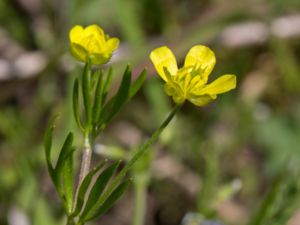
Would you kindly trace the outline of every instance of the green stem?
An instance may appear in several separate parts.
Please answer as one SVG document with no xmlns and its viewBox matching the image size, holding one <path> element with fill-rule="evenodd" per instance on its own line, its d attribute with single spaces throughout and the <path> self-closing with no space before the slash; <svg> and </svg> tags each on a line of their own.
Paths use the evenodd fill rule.
<svg viewBox="0 0 300 225">
<path fill-rule="evenodd" d="M 150 146 L 156 142 L 162 132 L 172 120 L 181 107 L 183 105 L 176 105 L 168 116 L 158 129 L 154 132 L 150 138 L 141 146 L 137 152 L 125 166 L 121 171 L 117 177 L 116 180 L 119 178 L 121 180 L 132 166 L 148 149 Z"/>
<path fill-rule="evenodd" d="M 146 187 L 147 187 L 146 183 L 140 183 L 135 185 L 135 199 L 134 208 L 133 221 L 133 225 L 143 225 L 144 223 L 145 216 L 146 198 Z"/>
<path fill-rule="evenodd" d="M 74 206 L 78 205 L 77 204 L 77 197 L 79 192 L 80 186 L 82 182 L 85 177 L 89 172 L 91 161 L 92 154 L 91 141 L 89 137 L 89 133 L 85 131 L 84 136 L 84 147 L 82 157 L 80 172 L 79 176 L 79 180 L 75 193 L 75 198 L 74 196 L 75 201 L 74 202 Z"/>
<path fill-rule="evenodd" d="M 156 142 L 162 132 L 172 120 L 173 118 L 180 109 L 182 106 L 182 104 L 178 105 L 176 105 L 165 120 L 161 125 L 152 135 L 138 150 L 134 155 L 126 164 L 124 167 L 112 182 L 110 185 L 99 200 L 95 205 L 96 206 L 102 205 L 104 202 L 110 195 L 121 182 L 122 180 L 126 175 L 129 170 L 138 159 L 144 155 L 144 154 L 152 144 Z M 92 214 L 96 211 L 92 210 L 90 214 Z M 97 206 L 93 208 L 96 210 Z"/>
<path fill-rule="evenodd" d="M 84 142 L 84 146 L 82 158 L 81 167 L 79 177 L 79 182 L 78 189 L 80 185 L 85 176 L 88 174 L 90 167 L 92 152 L 92 150 L 91 145 L 92 141 L 90 137 L 91 125 L 92 120 L 91 115 L 92 110 L 91 99 L 91 59 L 89 58 L 85 65 L 81 80 L 83 101 L 84 102 L 85 112 L 85 121 Z"/>
<path fill-rule="evenodd" d="M 73 218 L 68 217 L 67 220 L 66 225 L 75 225 L 75 222 Z"/>
</svg>

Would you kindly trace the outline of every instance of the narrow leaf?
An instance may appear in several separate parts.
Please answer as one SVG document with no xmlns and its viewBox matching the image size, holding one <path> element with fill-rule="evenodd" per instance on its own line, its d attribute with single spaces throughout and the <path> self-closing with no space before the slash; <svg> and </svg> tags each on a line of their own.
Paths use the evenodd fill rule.
<svg viewBox="0 0 300 225">
<path fill-rule="evenodd" d="M 83 131 L 84 131 L 80 117 L 80 113 L 79 100 L 79 82 L 77 78 L 74 83 L 73 90 L 73 111 L 75 119 L 76 122 L 79 128 Z"/>
<path fill-rule="evenodd" d="M 138 77 L 133 83 L 130 88 L 129 98 L 132 98 L 138 91 L 141 87 L 145 80 L 147 75 L 147 71 L 145 68 Z"/>
<path fill-rule="evenodd" d="M 93 177 L 107 162 L 107 160 L 104 160 L 103 162 L 99 164 L 96 168 L 92 169 L 85 177 L 81 183 L 79 189 L 76 201 L 76 207 L 72 215 L 73 216 L 77 216 L 80 212 L 84 203 L 85 196 L 89 186 L 91 182 Z"/>
<path fill-rule="evenodd" d="M 55 126 L 55 122 L 58 116 L 54 116 L 50 121 L 46 130 L 46 132 L 44 138 L 44 146 L 46 159 L 48 170 L 48 171 L 53 182 L 55 181 L 55 178 L 53 166 L 51 160 L 51 155 L 52 143 L 53 131 Z"/>
<path fill-rule="evenodd" d="M 114 114 L 114 111 L 116 111 L 124 104 L 128 97 L 131 84 L 131 69 L 128 65 L 124 73 L 119 89 L 116 95 L 116 98 L 114 102 L 114 106 L 112 110 Z"/>
<path fill-rule="evenodd" d="M 120 91 L 120 86 L 118 93 L 109 100 L 106 104 L 101 112 L 101 115 L 97 123 L 99 127 L 100 126 L 104 124 L 104 128 L 107 123 L 113 119 L 113 118 L 125 103 L 129 101 L 137 92 L 140 88 L 145 80 L 147 71 L 143 70 L 142 72 L 132 85 L 130 84 L 129 77 L 131 81 L 131 72 L 129 67 L 127 67 L 124 74 L 121 84 L 128 85 L 126 86 L 130 89 L 125 91 L 127 92 L 122 96 L 124 98 L 121 100 L 119 99 L 117 103 L 117 101 Z M 126 82 L 124 83 L 123 84 L 125 77 L 126 74 Z M 96 135 L 98 134 L 97 132 Z"/>
<path fill-rule="evenodd" d="M 91 89 L 94 90 L 96 86 L 100 75 L 102 75 L 102 73 L 101 69 L 97 69 L 93 71 L 92 70 L 91 81 Z"/>
<path fill-rule="evenodd" d="M 73 207 L 73 198 L 74 194 L 73 183 L 74 179 L 73 168 L 73 154 L 75 150 L 76 149 L 72 149 L 68 154 L 67 159 L 66 157 L 62 172 L 63 178 L 63 182 L 65 197 L 68 215 L 70 215 L 72 211 Z"/>
<path fill-rule="evenodd" d="M 119 185 L 99 208 L 93 213 L 93 212 L 89 215 L 88 216 L 85 221 L 88 221 L 94 219 L 99 216 L 100 216 L 112 207 L 116 202 L 122 195 L 126 189 L 127 189 L 131 182 L 131 180 L 126 180 Z"/>
<path fill-rule="evenodd" d="M 98 177 L 90 192 L 89 196 L 84 209 L 80 217 L 84 219 L 89 212 L 94 206 L 100 197 L 103 191 L 108 183 L 110 179 L 113 175 L 120 163 L 120 161 L 118 161 L 112 164 L 103 171 Z"/>
<path fill-rule="evenodd" d="M 91 64 L 90 59 L 86 64 L 83 72 L 82 81 L 82 92 L 85 110 L 85 128 L 89 128 L 91 124 L 92 111 L 91 98 L 91 93 L 90 95 L 91 89 Z"/>
<path fill-rule="evenodd" d="M 59 179 L 62 177 L 62 170 L 66 160 L 70 153 L 73 149 L 72 148 L 73 140 L 73 136 L 72 132 L 70 132 L 67 137 L 60 152 L 56 165 L 55 170 L 56 178 Z"/>
<path fill-rule="evenodd" d="M 115 99 L 111 99 L 112 102 L 113 100 L 113 105 L 109 113 L 106 114 L 106 117 L 103 118 L 104 122 L 104 123 L 108 124 L 111 120 L 117 113 L 125 103 L 127 100 L 128 99 L 131 82 L 131 70 L 129 66 L 128 65 L 124 73 L 120 86 L 116 95 L 115 94 Z M 108 101 L 108 103 L 107 106 L 109 103 Z"/>
<path fill-rule="evenodd" d="M 103 104 L 106 100 L 108 93 L 112 80 L 112 73 L 113 71 L 111 67 L 110 67 L 108 72 L 107 75 L 106 79 L 103 86 L 103 97 L 102 102 Z"/>
<path fill-rule="evenodd" d="M 97 81 L 95 93 L 94 99 L 93 112 L 93 124 L 96 124 L 99 119 L 101 111 L 102 106 L 103 92 L 103 76 L 101 71 L 99 69 L 99 73 L 100 73 L 97 77 Z"/>
<path fill-rule="evenodd" d="M 105 105 L 101 111 L 100 117 L 98 121 L 98 126 L 99 126 L 108 118 L 111 113 L 112 109 L 113 108 L 116 97 L 117 96 L 113 96 Z"/>
</svg>

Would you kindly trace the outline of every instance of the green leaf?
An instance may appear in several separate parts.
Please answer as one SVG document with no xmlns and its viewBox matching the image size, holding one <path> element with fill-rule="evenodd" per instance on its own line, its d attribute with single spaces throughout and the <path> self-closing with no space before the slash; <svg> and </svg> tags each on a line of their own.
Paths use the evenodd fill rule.
<svg viewBox="0 0 300 225">
<path fill-rule="evenodd" d="M 92 119 L 92 114 L 91 95 L 91 64 L 90 59 L 86 64 L 83 72 L 82 81 L 82 92 L 85 110 L 85 128 L 88 129 L 90 128 Z"/>
<path fill-rule="evenodd" d="M 72 212 L 72 216 L 77 216 L 80 212 L 84 203 L 84 199 L 89 186 L 91 182 L 93 177 L 107 162 L 107 160 L 104 160 L 103 162 L 99 164 L 96 168 L 92 169 L 85 177 L 81 183 L 79 189 L 76 202 L 76 207 L 73 213 Z"/>
<path fill-rule="evenodd" d="M 70 157 L 70 155 L 69 155 L 73 150 L 72 146 L 73 142 L 73 136 L 72 132 L 70 132 L 67 137 L 60 152 L 56 165 L 55 169 L 55 173 L 57 181 L 62 177 L 62 173 L 64 165 L 68 157 Z"/>
<path fill-rule="evenodd" d="M 147 71 L 145 70 L 142 71 L 138 78 L 134 81 L 132 85 L 131 84 L 131 70 L 129 66 L 128 65 L 124 73 L 121 84 L 118 91 L 116 95 L 111 98 L 105 105 L 102 110 L 101 115 L 98 121 L 98 125 L 100 128 L 102 124 L 102 128 L 106 126 L 120 110 L 124 104 L 130 100 L 137 92 L 140 88 L 145 80 Z M 97 131 L 95 136 L 100 133 Z"/>
<path fill-rule="evenodd" d="M 65 209 L 68 214 L 71 213 L 73 206 L 73 164 L 73 158 L 73 153 L 75 150 L 72 145 L 73 145 L 73 134 L 70 132 L 67 137 L 60 152 L 54 171 L 55 177 L 55 184 L 57 191 L 62 199 L 63 200 Z"/>
<path fill-rule="evenodd" d="M 126 180 L 116 187 L 116 188 L 111 194 L 99 208 L 94 212 L 90 213 L 87 217 L 85 221 L 88 221 L 94 219 L 99 216 L 100 216 L 112 207 L 115 203 L 122 195 L 124 192 L 128 187 L 132 181 L 130 180 Z"/>
<path fill-rule="evenodd" d="M 103 96 L 102 103 L 104 103 L 108 94 L 109 89 L 112 81 L 112 73 L 113 71 L 111 67 L 110 67 L 108 71 L 106 79 L 103 86 Z"/>
<path fill-rule="evenodd" d="M 97 84 L 99 77 L 100 76 L 102 76 L 102 71 L 101 69 L 97 69 L 93 71 L 92 70 L 91 81 L 91 89 L 94 90 Z"/>
<path fill-rule="evenodd" d="M 116 96 L 113 96 L 105 105 L 103 108 L 103 110 L 101 112 L 100 117 L 98 122 L 98 126 L 102 125 L 104 123 L 111 113 L 112 109 L 114 105 L 114 102 L 116 98 Z"/>
<path fill-rule="evenodd" d="M 103 92 L 103 75 L 101 71 L 99 69 L 99 76 L 97 73 L 97 81 L 95 93 L 94 99 L 93 112 L 93 124 L 96 124 L 98 122 L 100 115 L 102 106 Z"/>
<path fill-rule="evenodd" d="M 55 178 L 54 169 L 51 160 L 52 139 L 53 135 L 53 131 L 55 126 L 55 122 L 58 116 L 54 116 L 50 121 L 46 130 L 46 132 L 44 138 L 44 145 L 46 160 L 49 174 L 53 182 L 55 183 Z"/>
<path fill-rule="evenodd" d="M 112 111 L 113 114 L 117 112 L 123 105 L 126 101 L 129 95 L 129 92 L 131 84 L 131 70 L 130 66 L 127 66 L 127 67 L 123 75 L 123 77 L 120 86 L 116 95 L 116 100 L 115 98 L 114 105 Z"/>
<path fill-rule="evenodd" d="M 51 121 L 46 132 L 44 142 L 45 151 L 46 155 L 46 159 L 49 173 L 58 193 L 64 202 L 65 207 L 67 212 L 70 213 L 72 209 L 73 199 L 73 155 L 74 149 L 72 149 L 73 138 L 73 134 L 69 132 L 69 134 L 65 141 L 58 158 L 55 168 L 53 168 L 51 161 L 51 155 L 52 139 L 54 126 L 54 122 L 57 117 L 56 115 Z"/>
<path fill-rule="evenodd" d="M 118 113 L 121 108 L 125 103 L 127 100 L 129 96 L 129 92 L 131 84 L 131 69 L 128 65 L 123 75 L 123 77 L 119 88 L 118 91 L 114 97 L 108 102 L 103 110 L 106 114 L 104 114 L 103 122 L 106 124 L 110 122 L 114 116 Z M 107 110 L 110 108 L 111 106 L 111 110 Z M 112 107 L 111 105 L 112 103 Z"/>
<path fill-rule="evenodd" d="M 147 71 L 145 68 L 140 74 L 138 77 L 133 83 L 130 88 L 129 99 L 131 99 L 134 95 L 135 97 L 135 95 L 141 87 L 145 80 L 147 75 Z"/>
<path fill-rule="evenodd" d="M 104 107 L 103 106 L 106 100 L 111 82 L 112 80 L 112 68 L 109 68 L 109 70 L 106 78 L 102 88 L 102 92 L 101 97 L 102 95 L 101 104 L 101 109 L 97 119 L 99 120 L 95 121 L 94 127 L 95 129 L 93 135 L 95 137 L 98 135 L 105 126 L 102 126 L 104 122 L 104 118 L 107 118 L 113 105 L 114 101 L 115 98 L 113 97 L 108 101 Z"/>
<path fill-rule="evenodd" d="M 113 175 L 120 163 L 120 161 L 118 161 L 112 164 L 103 171 L 98 177 L 90 192 L 89 196 L 84 209 L 80 217 L 84 220 L 86 216 L 94 206 L 97 202 L 110 179 Z"/>
<path fill-rule="evenodd" d="M 73 154 L 75 150 L 76 149 L 72 149 L 68 154 L 68 155 L 64 163 L 63 170 L 62 169 L 63 183 L 65 195 L 66 206 L 68 214 L 69 215 L 71 214 L 73 207 L 73 198 L 74 194 L 73 183 L 74 179 L 73 166 Z"/>
<path fill-rule="evenodd" d="M 80 117 L 80 113 L 79 100 L 79 82 L 77 78 L 76 79 L 74 83 L 73 90 L 73 111 L 75 119 L 75 120 L 77 124 L 80 129 L 80 130 L 84 131 Z"/>
</svg>

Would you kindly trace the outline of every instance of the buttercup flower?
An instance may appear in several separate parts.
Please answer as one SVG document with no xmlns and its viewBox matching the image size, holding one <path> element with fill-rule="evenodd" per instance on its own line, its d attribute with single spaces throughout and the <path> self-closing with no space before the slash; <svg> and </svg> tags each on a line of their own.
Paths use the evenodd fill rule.
<svg viewBox="0 0 300 225">
<path fill-rule="evenodd" d="M 167 95 L 172 96 L 173 100 L 178 104 L 180 104 L 187 100 L 198 106 L 203 106 L 216 99 L 218 94 L 221 94 L 233 89 L 236 87 L 236 75 L 223 75 L 211 83 L 207 84 L 209 76 L 215 64 L 216 60 L 214 52 L 207 47 L 202 45 L 196 45 L 190 49 L 185 59 L 184 66 L 180 69 L 178 69 L 176 59 L 172 51 L 168 47 L 164 46 L 153 50 L 149 56 L 161 78 L 166 82 L 164 86 Z"/>
<path fill-rule="evenodd" d="M 119 44 L 119 38 L 109 38 L 99 26 L 95 25 L 90 25 L 85 28 L 81 26 L 77 25 L 70 30 L 69 38 L 70 37 L 71 52 L 74 58 L 83 62 L 87 62 L 89 58 L 92 64 L 104 64 L 108 62 L 111 57 L 114 50 L 116 50 Z"/>
</svg>

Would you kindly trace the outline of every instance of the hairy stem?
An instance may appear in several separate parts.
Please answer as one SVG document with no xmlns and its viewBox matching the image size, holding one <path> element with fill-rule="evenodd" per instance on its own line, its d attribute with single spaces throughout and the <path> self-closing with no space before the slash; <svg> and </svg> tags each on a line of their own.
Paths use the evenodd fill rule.
<svg viewBox="0 0 300 225">
<path fill-rule="evenodd" d="M 89 133 L 85 133 L 84 136 L 84 146 L 82 158 L 80 173 L 79 178 L 79 184 L 81 183 L 84 178 L 88 173 L 90 168 L 92 152 L 92 150 L 89 135 Z"/>
</svg>

